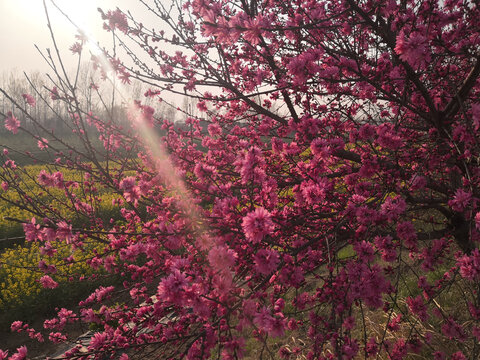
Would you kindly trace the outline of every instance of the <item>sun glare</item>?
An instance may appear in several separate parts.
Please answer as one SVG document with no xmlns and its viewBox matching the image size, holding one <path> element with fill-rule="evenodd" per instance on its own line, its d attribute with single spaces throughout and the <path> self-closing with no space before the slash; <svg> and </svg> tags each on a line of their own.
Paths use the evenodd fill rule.
<svg viewBox="0 0 480 360">
<path fill-rule="evenodd" d="M 94 0 L 85 0 L 81 1 L 69 0 L 54 0 L 57 6 L 69 16 L 73 22 L 74 22 L 80 27 L 88 27 L 94 18 L 99 16 L 97 12 L 92 13 L 91 8 L 96 9 L 94 2 Z M 33 21 L 45 22 L 43 0 L 17 0 L 12 2 L 11 6 L 16 6 L 20 12 L 24 16 Z M 52 20 L 59 21 L 65 23 L 69 22 L 53 7 L 51 0 L 45 0 Z"/>
<path fill-rule="evenodd" d="M 50 20 L 54 31 L 57 36 L 72 36 L 73 42 L 73 35 L 77 33 L 77 28 L 88 37 L 88 46 L 93 53 L 98 52 L 95 45 L 96 41 L 92 34 L 95 24 L 99 19 L 99 15 L 96 9 L 99 1 L 91 0 L 76 1 L 74 0 L 45 0 Z M 27 19 L 29 23 L 46 23 L 44 0 L 17 0 L 8 5 L 17 7 L 17 12 L 23 17 Z"/>
</svg>

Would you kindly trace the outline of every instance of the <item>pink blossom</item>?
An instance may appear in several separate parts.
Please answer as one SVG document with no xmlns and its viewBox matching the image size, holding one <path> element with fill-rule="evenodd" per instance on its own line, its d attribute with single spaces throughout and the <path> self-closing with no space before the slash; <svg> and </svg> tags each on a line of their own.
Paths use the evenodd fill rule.
<svg viewBox="0 0 480 360">
<path fill-rule="evenodd" d="M 263 26 L 264 28 L 267 24 L 264 18 L 260 15 L 255 18 L 256 19 L 250 20 L 250 19 L 245 23 L 245 27 L 248 29 L 243 33 L 244 40 L 253 45 L 257 45 L 260 41 L 260 37 L 263 31 Z"/>
<path fill-rule="evenodd" d="M 124 190 L 125 191 L 130 191 L 136 184 L 136 178 L 132 176 L 128 177 L 127 177 L 121 180 L 119 185 L 120 189 Z"/>
<path fill-rule="evenodd" d="M 322 180 L 317 183 L 311 181 L 306 181 L 302 183 L 300 187 L 302 196 L 306 203 L 310 205 L 314 205 L 322 203 L 325 199 L 327 192 L 328 187 L 328 183 L 324 180 Z"/>
<path fill-rule="evenodd" d="M 350 330 L 354 328 L 355 326 L 355 318 L 352 316 L 350 316 L 344 319 L 342 326 L 347 330 Z"/>
<path fill-rule="evenodd" d="M 474 249 L 469 256 L 466 254 L 457 259 L 457 265 L 459 268 L 461 276 L 471 281 L 473 281 L 479 277 L 480 273 L 480 253 L 479 249 Z"/>
<path fill-rule="evenodd" d="M 480 327 L 474 326 L 472 329 L 472 334 L 475 336 L 476 340 L 480 342 Z"/>
<path fill-rule="evenodd" d="M 303 272 L 300 267 L 288 266 L 286 266 L 281 269 L 279 276 L 279 279 L 286 284 L 293 286 L 297 288 L 302 284 L 304 280 L 304 276 Z"/>
<path fill-rule="evenodd" d="M 397 235 L 398 235 L 400 239 L 404 241 L 406 246 L 410 248 L 412 248 L 416 246 L 416 242 L 417 236 L 416 231 L 412 223 L 410 222 L 403 222 L 397 225 Z"/>
<path fill-rule="evenodd" d="M 39 239 L 41 235 L 40 225 L 36 223 L 36 218 L 32 217 L 31 221 L 23 224 L 23 229 L 25 233 L 26 239 L 28 241 L 35 241 Z"/>
<path fill-rule="evenodd" d="M 477 230 L 480 230 L 480 212 L 477 212 L 474 218 L 475 226 Z"/>
<path fill-rule="evenodd" d="M 283 311 L 283 310 L 285 306 L 285 300 L 282 298 L 278 298 L 274 305 L 274 310 L 275 312 L 279 312 Z"/>
<path fill-rule="evenodd" d="M 159 1 L 153 11 L 179 31 L 174 34 L 157 26 L 151 29 L 118 10 L 102 14 L 108 29 L 145 49 L 146 54 L 127 52 L 137 59 L 127 69 L 113 51 L 104 50 L 118 83 L 129 83 L 133 76 L 149 81 L 164 93 L 189 91 L 199 105 L 186 108 L 185 122 L 175 123 L 168 113 L 161 114 L 160 90 L 147 91 L 148 103 L 134 102 L 125 116 L 121 107 L 113 115 L 94 106 L 103 95 L 96 84 L 85 90 L 92 95 L 92 111 L 77 102 L 67 79 L 52 79 L 51 97 L 59 104 L 45 103 L 66 126 L 57 129 L 28 110 L 23 121 L 6 126 L 31 136 L 48 164 L 31 175 L 40 188 L 32 193 L 22 179 L 25 171 L 5 152 L 0 194 L 39 217 L 24 225 L 26 241 L 39 241 L 38 283 L 47 288 L 65 285 L 59 280 L 103 281 L 106 271 L 124 283 L 96 290 L 80 303 L 78 315 L 60 309 L 56 318 L 43 323 L 53 341 L 67 340 L 62 330 L 73 321 L 92 322 L 100 328 L 84 354 L 79 346 L 69 351 L 65 358 L 120 356 L 123 351 L 154 345 L 166 356 L 194 360 L 216 356 L 226 360 L 241 358 L 245 345 L 240 335 L 249 335 L 252 341 L 272 343 L 282 357 L 331 360 L 382 357 L 399 360 L 444 348 L 445 354 L 429 356 L 447 359 L 460 348 L 466 353 L 479 336 L 480 305 L 470 289 L 480 278 L 480 203 L 479 199 L 480 87 L 474 56 L 480 42 L 477 8 L 461 0 L 422 2 L 378 1 L 248 1 L 188 0 L 178 9 Z M 450 286 L 463 297 L 461 309 L 444 303 Z M 79 148 L 61 137 L 68 128 L 84 145 Z M 95 54 L 92 58 L 101 78 L 107 79 L 107 68 Z M 373 313 L 381 321 L 362 332 L 365 317 Z M 78 54 L 88 39 L 81 33 L 71 50 Z M 82 262 L 92 269 L 83 276 L 72 267 Z M 38 339 L 38 333 L 20 323 L 13 326 Z M 415 273 L 413 283 L 406 292 L 402 277 Z M 341 256 L 340 249 L 352 245 L 352 256 Z M 436 333 L 424 325 L 435 315 Z M 437 335 L 451 342 L 453 347 L 444 346 Z M 220 86 L 208 95 L 202 88 Z M 109 195 L 113 189 L 117 191 L 110 207 Z M 179 181 L 165 181 L 167 172 Z M 291 341 L 299 333 L 305 342 Z M 117 292 L 128 299 L 111 299 Z M 150 56 L 153 66 L 141 63 Z M 27 97 L 19 102 L 29 109 Z M 65 198 L 72 211 L 64 211 Z"/>
<path fill-rule="evenodd" d="M 215 168 L 212 166 L 207 165 L 202 163 L 197 163 L 197 164 L 194 169 L 194 174 L 201 180 L 207 180 L 216 174 Z"/>
<path fill-rule="evenodd" d="M 463 341 L 465 338 L 465 333 L 461 325 L 454 321 L 454 319 L 450 317 L 445 322 L 441 327 L 442 331 L 442 332 L 448 339 L 452 340 L 454 339 L 459 341 Z"/>
<path fill-rule="evenodd" d="M 55 186 L 55 179 L 52 175 L 47 173 L 45 170 L 41 170 L 37 177 L 37 180 L 40 185 L 51 187 Z"/>
<path fill-rule="evenodd" d="M 263 183 L 266 177 L 265 170 L 264 172 L 265 161 L 261 151 L 262 150 L 255 146 L 250 148 L 247 152 L 241 155 L 236 162 L 236 168 L 240 173 L 242 179 L 242 183 L 245 184 L 249 182 L 259 183 Z"/>
<path fill-rule="evenodd" d="M 402 60 L 407 62 L 413 67 L 422 67 L 431 60 L 427 39 L 427 38 L 418 32 L 414 31 L 408 37 L 403 30 L 402 30 L 397 37 L 396 42 L 395 52 L 399 55 Z"/>
<path fill-rule="evenodd" d="M 82 212 L 89 214 L 90 214 L 93 212 L 93 208 L 90 204 L 80 201 L 76 203 L 75 204 L 75 209 Z"/>
<path fill-rule="evenodd" d="M 480 127 L 480 105 L 479 103 L 476 103 L 472 104 L 472 111 L 471 109 L 472 115 L 472 119 L 474 127 L 474 130 L 477 131 Z"/>
<path fill-rule="evenodd" d="M 292 352 L 288 347 L 284 346 L 283 346 L 279 349 L 278 354 L 281 359 L 289 359 L 291 357 L 292 353 Z"/>
<path fill-rule="evenodd" d="M 0 349 L 0 360 L 2 360 L 6 359 L 8 355 L 8 351 L 5 351 Z"/>
<path fill-rule="evenodd" d="M 407 350 L 408 350 L 404 339 L 400 337 L 396 342 L 390 354 L 390 359 L 393 360 L 400 360 L 404 359 L 407 354 Z"/>
<path fill-rule="evenodd" d="M 396 258 L 396 253 L 395 249 L 396 245 L 394 244 L 392 240 L 393 240 L 391 236 L 386 236 L 384 237 L 378 236 L 374 238 L 375 247 L 382 252 L 382 256 L 383 260 L 388 261 L 394 261 Z M 389 250 L 393 250 L 394 254 L 391 255 L 393 256 L 383 256 L 384 252 L 386 254 Z"/>
<path fill-rule="evenodd" d="M 10 328 L 12 332 L 22 332 L 24 329 L 24 325 L 22 321 L 15 321 L 11 324 Z M 26 325 L 27 327 L 29 326 L 27 325 Z"/>
<path fill-rule="evenodd" d="M 243 230 L 247 239 L 253 243 L 258 243 L 267 235 L 271 234 L 274 228 L 270 213 L 262 207 L 257 207 L 254 211 L 249 213 L 243 218 L 242 225 Z"/>
<path fill-rule="evenodd" d="M 208 259 L 210 263 L 214 269 L 222 271 L 227 270 L 234 265 L 237 257 L 237 255 L 235 251 L 224 246 L 215 246 L 210 250 L 208 255 Z"/>
<path fill-rule="evenodd" d="M 52 100 L 56 100 L 60 99 L 60 97 L 57 87 L 53 87 L 50 92 L 50 97 Z"/>
<path fill-rule="evenodd" d="M 31 339 L 37 340 L 39 342 L 44 342 L 44 340 L 43 335 L 39 332 L 36 331 L 32 328 L 27 328 L 26 331 L 28 335 Z"/>
<path fill-rule="evenodd" d="M 58 312 L 58 317 L 60 321 L 62 324 L 73 323 L 76 316 L 74 312 L 72 310 L 64 309 L 66 308 L 61 308 Z"/>
<path fill-rule="evenodd" d="M 260 249 L 254 257 L 255 268 L 258 272 L 262 274 L 267 275 L 271 273 L 276 270 L 278 265 L 280 261 L 280 257 L 276 251 L 268 249 Z"/>
<path fill-rule="evenodd" d="M 46 275 L 44 275 L 40 280 L 40 282 L 44 288 L 54 289 L 54 288 L 58 287 L 58 283 L 53 280 L 50 276 Z"/>
<path fill-rule="evenodd" d="M 8 159 L 9 160 L 5 161 L 5 168 L 7 168 L 16 169 L 17 167 L 17 166 L 14 160 Z"/>
<path fill-rule="evenodd" d="M 359 348 L 359 346 L 356 340 L 347 339 L 342 347 L 342 351 L 344 356 L 345 354 L 345 359 L 349 359 L 349 360 L 354 358 L 358 352 Z"/>
<path fill-rule="evenodd" d="M 12 355 L 9 359 L 10 360 L 22 360 L 26 359 L 27 355 L 27 349 L 25 346 L 21 346 L 23 347 L 17 348 L 16 353 Z"/>
<path fill-rule="evenodd" d="M 208 129 L 209 135 L 213 137 L 216 136 L 220 136 L 222 133 L 222 129 L 219 124 L 215 123 L 212 123 L 208 125 Z"/>
<path fill-rule="evenodd" d="M 3 181 L 1 184 L 1 189 L 2 187 L 3 191 L 7 191 L 9 188 L 9 184 L 7 182 Z"/>
<path fill-rule="evenodd" d="M 181 237 L 173 235 L 171 235 L 167 237 L 164 243 L 165 247 L 168 249 L 174 250 L 175 249 L 179 249 L 182 245 L 182 241 Z"/>
<path fill-rule="evenodd" d="M 369 262 L 373 260 L 374 258 L 374 250 L 371 244 L 365 241 L 361 241 L 363 242 L 356 243 L 353 245 L 354 249 L 357 254 L 358 258 L 362 261 Z"/>
<path fill-rule="evenodd" d="M 272 320 L 272 317 L 269 310 L 265 307 L 263 307 L 255 316 L 254 322 L 261 328 L 265 329 L 269 327 Z"/>
<path fill-rule="evenodd" d="M 72 226 L 68 224 L 64 221 L 61 221 L 57 223 L 56 237 L 57 236 L 60 240 L 64 240 L 68 243 L 73 239 Z"/>
<path fill-rule="evenodd" d="M 284 335 L 285 330 L 286 326 L 286 321 L 284 317 L 280 314 L 279 316 L 278 314 L 274 317 L 273 317 L 271 321 L 267 330 L 270 336 L 276 337 L 280 337 Z"/>
<path fill-rule="evenodd" d="M 293 331 L 297 329 L 298 329 L 298 324 L 296 320 L 295 319 L 291 319 L 289 320 L 287 325 L 288 329 Z"/>
<path fill-rule="evenodd" d="M 7 114 L 7 116 L 5 119 L 5 128 L 10 131 L 14 134 L 16 134 L 18 133 L 18 129 L 20 126 L 20 121 L 13 115 L 11 111 L 10 110 Z"/>
<path fill-rule="evenodd" d="M 137 186 L 136 186 L 134 187 L 128 191 L 125 191 L 124 193 L 125 199 L 127 202 L 134 203 L 136 207 L 138 201 L 141 197 L 141 192 L 139 187 Z"/>
<path fill-rule="evenodd" d="M 134 103 L 133 107 L 128 114 L 133 123 L 137 124 L 141 124 L 146 126 L 152 129 L 155 123 L 155 119 L 154 115 L 155 109 L 147 105 L 142 105 L 140 101 L 136 100 Z"/>
<path fill-rule="evenodd" d="M 35 106 L 36 102 L 35 98 L 32 95 L 24 93 L 22 96 L 24 98 L 28 105 L 33 106 L 31 107 Z"/>
<path fill-rule="evenodd" d="M 169 301 L 178 305 L 183 296 L 183 293 L 188 284 L 187 281 L 186 276 L 178 270 L 176 268 L 170 275 L 162 280 L 159 285 L 157 293 L 159 297 L 165 301 Z"/>
<path fill-rule="evenodd" d="M 38 267 L 41 270 L 46 274 L 48 273 L 52 273 L 53 274 L 57 272 L 56 266 L 51 264 L 49 266 L 44 260 L 40 260 Z M 48 279 L 44 279 L 47 281 L 48 281 Z"/>
<path fill-rule="evenodd" d="M 203 112 L 207 112 L 208 110 L 208 108 L 205 101 L 199 101 L 196 106 L 199 111 Z"/>
<path fill-rule="evenodd" d="M 294 79 L 296 86 L 297 84 L 299 85 L 303 83 L 307 80 L 305 64 L 306 64 L 306 60 L 305 57 L 300 55 L 291 59 L 287 65 L 287 69 L 288 69 Z"/>
<path fill-rule="evenodd" d="M 123 32 L 126 33 L 128 32 L 128 23 L 126 15 L 121 11 L 121 10 L 117 9 L 114 11 L 108 11 L 108 13 L 101 17 L 105 20 L 108 20 L 108 25 L 105 29 L 111 30 L 118 29 Z"/>
<path fill-rule="evenodd" d="M 126 71 L 122 68 L 122 71 L 120 71 L 119 78 L 123 84 L 131 84 L 131 80 L 130 79 L 131 75 Z"/>
<path fill-rule="evenodd" d="M 82 45 L 80 42 L 76 42 L 68 49 L 74 54 L 80 54 L 82 51 L 83 46 Z"/>
<path fill-rule="evenodd" d="M 313 154 L 326 159 L 327 158 L 332 154 L 333 150 L 329 145 L 329 142 L 324 139 L 317 138 L 312 141 L 310 147 Z"/>
<path fill-rule="evenodd" d="M 467 360 L 467 359 L 464 354 L 460 351 L 458 351 L 453 354 L 452 355 L 450 359 L 451 360 Z"/>
<path fill-rule="evenodd" d="M 385 123 L 377 127 L 377 132 L 378 136 L 377 141 L 382 147 L 394 150 L 398 150 L 403 144 L 403 140 L 394 130 L 392 125 L 388 123 Z"/>
<path fill-rule="evenodd" d="M 400 325 L 402 321 L 402 316 L 401 314 L 397 314 L 399 315 L 393 317 L 390 321 L 387 326 L 389 330 L 393 331 L 397 331 L 400 329 Z"/>
<path fill-rule="evenodd" d="M 414 298 L 410 297 L 407 297 L 406 301 L 410 311 L 414 314 L 418 316 L 422 321 L 426 321 L 428 317 L 427 311 L 421 295 L 418 295 L 418 296 Z"/>
<path fill-rule="evenodd" d="M 83 303 L 84 304 L 90 303 L 94 301 L 99 302 L 100 302 L 105 299 L 109 299 L 111 295 L 111 294 L 115 289 L 115 287 L 111 286 L 105 287 L 101 286 L 93 292 Z"/>
<path fill-rule="evenodd" d="M 234 337 L 233 339 L 225 344 L 225 348 L 228 350 L 228 354 L 234 354 L 238 355 L 233 358 L 243 358 L 243 354 L 245 350 L 246 346 L 244 337 Z"/>
<path fill-rule="evenodd" d="M 88 322 L 98 323 L 100 320 L 100 318 L 97 313 L 95 313 L 93 309 L 89 308 L 90 309 L 81 309 L 81 317 L 83 321 Z"/>
<path fill-rule="evenodd" d="M 469 311 L 472 318 L 476 320 L 480 320 L 480 308 L 476 307 L 475 304 L 474 304 L 470 302 L 468 305 Z"/>
<path fill-rule="evenodd" d="M 472 194 L 469 192 L 465 191 L 462 189 L 457 189 L 457 190 L 453 199 L 448 202 L 449 206 L 455 211 L 460 212 L 464 211 L 468 206 L 470 203 L 472 198 Z"/>
<path fill-rule="evenodd" d="M 406 209 L 406 204 L 405 200 L 401 197 L 399 196 L 395 196 L 397 197 L 388 197 L 381 206 L 381 210 L 382 214 L 386 216 L 389 221 L 392 221 L 398 218 L 398 216 L 402 214 Z"/>
<path fill-rule="evenodd" d="M 213 283 L 214 287 L 218 293 L 223 294 L 225 294 L 229 292 L 232 288 L 234 284 L 233 281 L 232 273 L 224 271 L 217 274 L 213 276 Z M 177 302 L 179 302 L 178 299 Z"/>
<path fill-rule="evenodd" d="M 103 346 L 106 342 L 108 338 L 106 333 L 104 332 L 102 333 L 98 332 L 94 334 L 94 335 L 91 339 L 89 346 L 89 349 L 96 350 L 97 350 L 103 347 Z"/>
<path fill-rule="evenodd" d="M 56 187 L 61 189 L 64 188 L 64 180 L 63 173 L 59 171 L 53 174 L 55 188 Z"/>
<path fill-rule="evenodd" d="M 254 318 L 254 323 L 262 330 L 266 332 L 270 335 L 276 337 L 283 336 L 286 326 L 286 320 L 281 315 L 277 316 L 272 316 L 269 310 L 265 306 L 261 311 L 256 314 Z"/>
<path fill-rule="evenodd" d="M 377 308 L 382 306 L 383 302 L 382 298 L 384 293 L 388 291 L 389 287 L 389 283 L 383 274 L 383 272 L 378 265 L 368 266 L 367 264 L 354 261 L 352 261 L 347 264 L 346 268 L 349 279 L 350 285 L 348 296 L 351 299 L 363 299 L 368 306 Z"/>
<path fill-rule="evenodd" d="M 47 148 L 48 146 L 48 140 L 44 138 L 40 139 L 42 140 L 38 140 L 37 144 L 39 148 L 39 149 L 43 150 Z"/>
<path fill-rule="evenodd" d="M 51 332 L 49 335 L 49 340 L 54 343 L 56 344 L 64 342 L 67 340 L 67 337 L 59 332 Z"/>
<path fill-rule="evenodd" d="M 411 189 L 413 190 L 417 190 L 425 188 L 426 184 L 427 186 L 427 181 L 425 177 L 417 174 L 413 176 L 411 180 Z"/>
<path fill-rule="evenodd" d="M 376 134 L 376 130 L 374 126 L 370 124 L 365 124 L 361 126 L 359 132 L 359 136 L 360 140 L 369 140 L 373 138 Z"/>
<path fill-rule="evenodd" d="M 141 195 L 146 196 L 152 188 L 153 187 L 151 182 L 143 180 L 140 180 L 138 186 L 139 190 Z"/>
<path fill-rule="evenodd" d="M 378 346 L 375 338 L 371 337 L 367 343 L 366 346 L 365 350 L 367 355 L 372 356 L 376 355 L 378 351 Z"/>
</svg>

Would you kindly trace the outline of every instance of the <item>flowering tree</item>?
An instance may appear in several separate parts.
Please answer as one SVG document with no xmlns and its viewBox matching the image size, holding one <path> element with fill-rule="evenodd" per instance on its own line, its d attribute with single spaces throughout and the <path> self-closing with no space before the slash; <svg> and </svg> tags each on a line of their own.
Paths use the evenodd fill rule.
<svg viewBox="0 0 480 360">
<path fill-rule="evenodd" d="M 41 206 L 14 180 L 18 170 L 6 152 L 2 175 L 4 192 L 18 190 L 23 198 L 18 204 L 28 208 L 36 217 L 24 225 L 27 240 L 41 242 L 46 256 L 41 280 L 45 287 L 54 287 L 55 264 L 48 264 L 48 250 L 60 245 L 81 248 L 93 241 L 103 245 L 89 260 L 90 265 L 123 276 L 123 287 L 102 287 L 80 303 L 80 311 L 61 310 L 56 318 L 44 322 L 52 341 L 66 340 L 62 327 L 73 321 L 95 322 L 101 330 L 94 335 L 86 354 L 74 349 L 64 354 L 68 358 L 122 354 L 124 360 L 140 348 L 159 351 L 166 358 L 242 358 L 255 342 L 256 358 L 354 359 L 372 357 L 402 359 L 415 352 L 419 357 L 439 359 L 476 359 L 480 354 L 480 233 L 479 148 L 480 106 L 480 8 L 472 1 L 359 1 L 195 0 L 145 3 L 146 8 L 161 21 L 164 30 L 152 29 L 119 10 L 102 12 L 106 29 L 112 32 L 129 57 L 122 63 L 115 53 L 107 53 L 108 67 L 98 55 L 92 58 L 106 79 L 113 71 L 125 85 L 135 77 L 152 86 L 145 96 L 159 100 L 165 93 L 184 94 L 196 99 L 201 116 L 190 116 L 182 127 L 159 117 L 139 98 L 129 106 L 130 129 L 107 114 L 102 118 L 84 111 L 76 96 L 74 82 L 64 73 L 57 70 L 58 79 L 50 91 L 52 100 L 63 102 L 71 114 L 70 125 L 82 140 L 84 148 L 71 147 L 39 124 L 39 146 L 54 157 L 37 178 L 46 193 L 60 188 L 59 199 L 72 210 L 74 217 L 62 215 L 53 207 Z M 121 220 L 102 218 L 99 214 L 99 187 L 115 193 Z M 14 133 L 23 129 L 14 112 L 5 114 L 5 127 Z M 64 179 L 61 168 L 76 168 L 84 174 L 83 179 Z M 130 299 L 120 306 L 107 302 L 112 295 L 124 290 Z M 101 151 L 91 145 L 92 127 L 106 149 Z M 72 50 L 80 54 L 86 39 L 81 36 Z M 29 117 L 30 109 L 17 104 L 17 110 Z M 63 153 L 55 148 L 59 143 L 69 149 Z"/>
</svg>

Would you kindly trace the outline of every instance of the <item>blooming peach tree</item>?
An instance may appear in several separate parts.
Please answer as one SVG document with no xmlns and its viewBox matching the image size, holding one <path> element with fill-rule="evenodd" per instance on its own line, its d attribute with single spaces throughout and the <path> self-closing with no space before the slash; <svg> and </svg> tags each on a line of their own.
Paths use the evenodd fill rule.
<svg viewBox="0 0 480 360">
<path fill-rule="evenodd" d="M 85 112 L 72 79 L 58 70 L 47 102 L 62 102 L 71 115 L 68 124 L 82 141 L 83 147 L 72 147 L 29 115 L 30 103 L 4 115 L 6 128 L 13 133 L 27 130 L 18 115 L 36 124 L 38 133 L 28 131 L 53 158 L 37 178 L 46 193 L 60 189 L 59 200 L 71 209 L 71 218 L 39 203 L 17 181 L 20 170 L 4 151 L 2 178 L 4 192 L 17 191 L 23 195 L 17 205 L 29 208 L 35 217 L 24 224 L 27 241 L 41 242 L 45 259 L 39 279 L 45 287 L 55 287 L 55 264 L 48 264 L 49 254 L 59 245 L 80 249 L 93 240 L 104 247 L 92 255 L 89 265 L 122 277 L 123 285 L 103 287 L 81 301 L 76 311 L 63 309 L 44 324 L 52 341 L 68 341 L 65 324 L 78 321 L 99 325 L 85 353 L 75 347 L 63 355 L 67 358 L 149 356 L 151 350 L 166 358 L 204 359 L 208 358 L 239 359 L 246 355 L 258 358 L 324 359 L 389 358 L 476 359 L 480 354 L 480 167 L 480 9 L 474 1 L 348 0 L 235 0 L 195 0 L 187 1 L 141 1 L 158 22 L 153 28 L 120 10 L 101 12 L 107 31 L 111 31 L 124 54 L 122 63 L 117 52 L 106 52 L 110 66 L 97 55 L 92 59 L 106 80 L 112 72 L 127 86 L 135 78 L 151 86 L 143 99 L 135 99 L 128 108 L 129 124 L 118 122 L 110 112 L 99 114 Z M 187 96 L 197 101 L 181 126 L 162 118 L 145 100 L 172 99 L 170 94 Z M 117 195 L 118 219 L 99 216 L 98 189 L 107 189 Z M 63 178 L 62 168 L 78 169 L 84 176 L 75 180 Z M 80 36 L 72 51 L 80 55 L 86 39 Z M 105 145 L 101 151 L 92 146 L 93 135 Z M 37 332 L 18 322 L 12 329 Z M 12 358 L 21 359 L 26 349 L 22 348 Z"/>
</svg>

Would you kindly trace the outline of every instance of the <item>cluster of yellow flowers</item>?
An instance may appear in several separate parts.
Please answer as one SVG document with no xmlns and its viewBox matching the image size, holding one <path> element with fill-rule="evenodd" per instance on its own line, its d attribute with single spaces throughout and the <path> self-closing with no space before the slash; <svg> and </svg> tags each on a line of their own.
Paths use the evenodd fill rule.
<svg viewBox="0 0 480 360">
<path fill-rule="evenodd" d="M 92 208 L 96 216 L 105 219 L 119 216 L 119 207 L 112 204 L 113 200 L 119 197 L 119 194 L 112 193 L 110 189 L 100 188 L 96 191 L 91 193 L 86 192 L 80 187 L 74 187 L 70 190 L 73 191 L 74 197 L 69 198 L 65 196 L 65 190 L 51 187 L 46 191 L 38 185 L 37 176 L 44 167 L 39 165 L 31 165 L 23 168 L 23 173 L 19 176 L 17 184 L 37 205 L 46 209 L 54 209 L 55 212 L 62 217 L 68 217 L 75 209 L 75 203 L 72 203 L 72 199 L 81 200 Z M 21 204 L 22 200 L 17 192 L 12 189 L 6 190 L 0 189 L 1 195 L 9 201 L 0 201 L 0 239 L 24 236 L 21 224 L 7 219 L 10 218 L 22 220 L 30 220 L 32 215 L 27 211 L 11 205 L 15 203 Z M 82 183 L 84 173 L 80 171 L 68 170 L 62 170 L 65 180 Z"/>
<path fill-rule="evenodd" d="M 41 255 L 41 243 L 34 242 L 5 249 L 0 245 L 0 318 L 6 314 L 11 315 L 26 308 L 51 306 L 45 303 L 51 299 L 53 292 L 64 299 L 79 293 L 81 288 L 90 288 L 93 284 L 87 284 L 77 281 L 81 277 L 86 277 L 102 271 L 92 269 L 85 261 L 103 251 L 104 245 L 87 240 L 83 242 L 88 244 L 84 249 L 72 251 L 71 245 L 56 243 L 51 245 L 58 251 L 50 257 Z M 68 170 L 62 170 L 65 181 L 72 181 L 80 183 L 78 187 L 74 186 L 69 190 L 74 192 L 72 197 L 66 196 L 64 189 L 52 187 L 44 188 L 38 185 L 37 177 L 41 170 L 47 171 L 44 166 L 36 165 L 24 166 L 19 176 L 17 184 L 36 204 L 47 212 L 52 211 L 61 218 L 69 218 L 78 205 L 74 201 L 80 201 L 92 210 L 96 217 L 108 222 L 110 218 L 120 219 L 120 207 L 116 201 L 120 195 L 105 188 L 100 188 L 94 191 L 87 191 L 82 185 L 85 175 L 82 171 Z M 16 190 L 6 187 L 0 189 L 1 194 L 7 201 L 0 200 L 0 239 L 24 236 L 21 222 L 7 220 L 11 218 L 26 221 L 31 220 L 32 214 L 13 205 L 23 201 Z M 39 279 L 45 275 L 38 265 L 43 261 L 48 265 L 53 265 L 55 270 L 48 274 L 59 286 L 55 290 L 43 289 Z M 81 227 L 89 222 L 87 218 L 78 217 L 72 225 L 76 227 Z"/>
<path fill-rule="evenodd" d="M 22 227 L 20 223 L 14 222 L 7 220 L 7 218 L 22 219 L 26 219 L 31 216 L 29 212 L 25 210 L 12 206 L 8 203 L 0 201 L 0 214 L 3 216 L 0 216 L 0 238 L 2 239 L 15 237 L 22 236 L 23 232 Z"/>
<path fill-rule="evenodd" d="M 26 300 L 37 296 L 41 290 L 41 285 L 36 281 L 39 277 L 39 272 L 33 271 L 33 267 L 38 269 L 39 258 L 38 245 L 35 244 L 29 248 L 17 246 L 16 248 L 6 250 L 0 257 L 0 309 L 3 310 L 13 304 L 21 304 Z"/>
<path fill-rule="evenodd" d="M 26 303 L 41 301 L 39 297 L 43 290 L 42 286 L 39 280 L 44 274 L 39 268 L 39 264 L 42 260 L 39 249 L 40 245 L 37 243 L 33 243 L 29 246 L 16 246 L 15 248 L 9 249 L 0 255 L 0 312 L 20 306 Z M 92 275 L 94 271 L 91 267 L 86 264 L 85 260 L 92 255 L 95 247 L 100 251 L 100 245 L 94 246 L 89 251 L 83 252 L 77 251 L 72 254 L 69 246 L 59 248 L 59 250 L 53 257 L 46 259 L 49 264 L 55 265 L 57 272 L 49 275 L 62 286 L 77 286 L 79 277 Z M 63 260 L 69 256 L 73 256 L 74 263 L 67 263 Z"/>
</svg>

